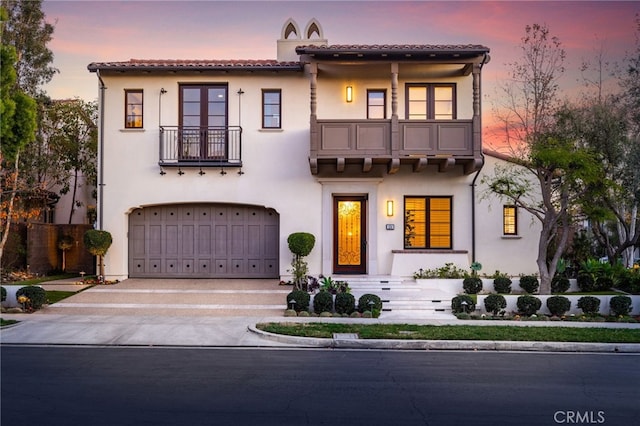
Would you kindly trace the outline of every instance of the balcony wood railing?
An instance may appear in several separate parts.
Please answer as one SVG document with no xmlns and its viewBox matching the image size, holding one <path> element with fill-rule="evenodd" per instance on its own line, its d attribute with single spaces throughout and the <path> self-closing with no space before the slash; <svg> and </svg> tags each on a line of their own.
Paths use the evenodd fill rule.
<svg viewBox="0 0 640 426">
<path fill-rule="evenodd" d="M 215 127 L 160 126 L 159 161 L 160 166 L 203 167 L 221 167 L 225 166 L 232 167 L 242 167 L 241 144 L 242 127 L 237 126 Z"/>
<path fill-rule="evenodd" d="M 480 143 L 474 144 L 473 120 L 394 120 L 374 120 L 323 120 L 312 123 L 311 135 L 310 160 L 312 173 L 317 174 L 319 164 L 335 164 L 335 172 L 342 172 L 346 164 L 362 163 L 362 172 L 368 172 L 374 164 L 387 164 L 389 173 L 395 173 L 400 164 L 413 164 L 414 171 L 418 171 L 428 164 L 438 164 L 441 171 L 446 171 L 456 164 L 463 164 L 467 173 L 476 169 L 481 158 Z"/>
</svg>

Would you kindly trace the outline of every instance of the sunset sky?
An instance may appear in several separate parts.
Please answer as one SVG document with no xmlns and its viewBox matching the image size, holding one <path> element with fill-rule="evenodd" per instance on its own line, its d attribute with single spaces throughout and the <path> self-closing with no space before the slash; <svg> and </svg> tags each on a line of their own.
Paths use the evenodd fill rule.
<svg viewBox="0 0 640 426">
<path fill-rule="evenodd" d="M 541 2 L 499 1 L 280 1 L 91 1 L 45 0 L 42 7 L 48 21 L 56 27 L 49 47 L 55 55 L 54 65 L 61 71 L 45 89 L 53 99 L 78 97 L 91 101 L 98 97 L 97 77 L 87 71 L 87 65 L 92 62 L 138 59 L 276 59 L 276 41 L 287 18 L 293 18 L 302 30 L 312 17 L 318 20 L 330 44 L 480 44 L 491 48 L 491 61 L 483 71 L 484 116 L 488 112 L 498 93 L 495 87 L 507 76 L 508 64 L 518 58 L 520 42 L 527 24 L 546 24 L 553 35 L 559 38 L 567 52 L 567 71 L 561 82 L 566 94 L 573 95 L 578 91 L 581 65 L 602 50 L 608 62 L 620 62 L 626 53 L 634 50 L 636 31 L 635 17 L 640 11 L 640 2 L 589 1 Z"/>
</svg>

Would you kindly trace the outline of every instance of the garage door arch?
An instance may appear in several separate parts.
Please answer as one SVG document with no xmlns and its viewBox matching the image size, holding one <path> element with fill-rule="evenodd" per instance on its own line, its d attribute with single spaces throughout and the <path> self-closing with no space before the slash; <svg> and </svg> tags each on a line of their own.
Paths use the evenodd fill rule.
<svg viewBox="0 0 640 426">
<path fill-rule="evenodd" d="M 202 203 L 162 205 L 134 209 L 129 216 L 129 276 L 137 278 L 279 278 L 279 215 L 275 210 L 259 206 L 236 204 Z"/>
</svg>

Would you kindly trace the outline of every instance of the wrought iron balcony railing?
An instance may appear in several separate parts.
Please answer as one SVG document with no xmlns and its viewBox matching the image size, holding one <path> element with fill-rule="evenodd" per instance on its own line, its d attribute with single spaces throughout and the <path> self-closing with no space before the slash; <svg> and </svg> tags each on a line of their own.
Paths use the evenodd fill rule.
<svg viewBox="0 0 640 426">
<path fill-rule="evenodd" d="M 238 126 L 215 127 L 160 126 L 159 153 L 159 165 L 167 166 L 224 167 L 242 167 L 241 149 L 242 145 L 242 128 Z"/>
</svg>

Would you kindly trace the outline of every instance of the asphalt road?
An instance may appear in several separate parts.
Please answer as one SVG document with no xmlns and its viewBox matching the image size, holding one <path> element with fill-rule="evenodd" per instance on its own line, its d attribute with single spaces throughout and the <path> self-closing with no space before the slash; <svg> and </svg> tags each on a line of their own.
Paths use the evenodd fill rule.
<svg viewBox="0 0 640 426">
<path fill-rule="evenodd" d="M 32 425 L 98 426 L 149 425 L 433 425 L 526 425 L 585 424 L 626 425 L 637 424 L 640 414 L 638 395 L 640 354 L 603 354 L 531 353 L 285 349 L 255 349 L 79 347 L 39 347 L 1 346 L 1 426 Z"/>
</svg>

